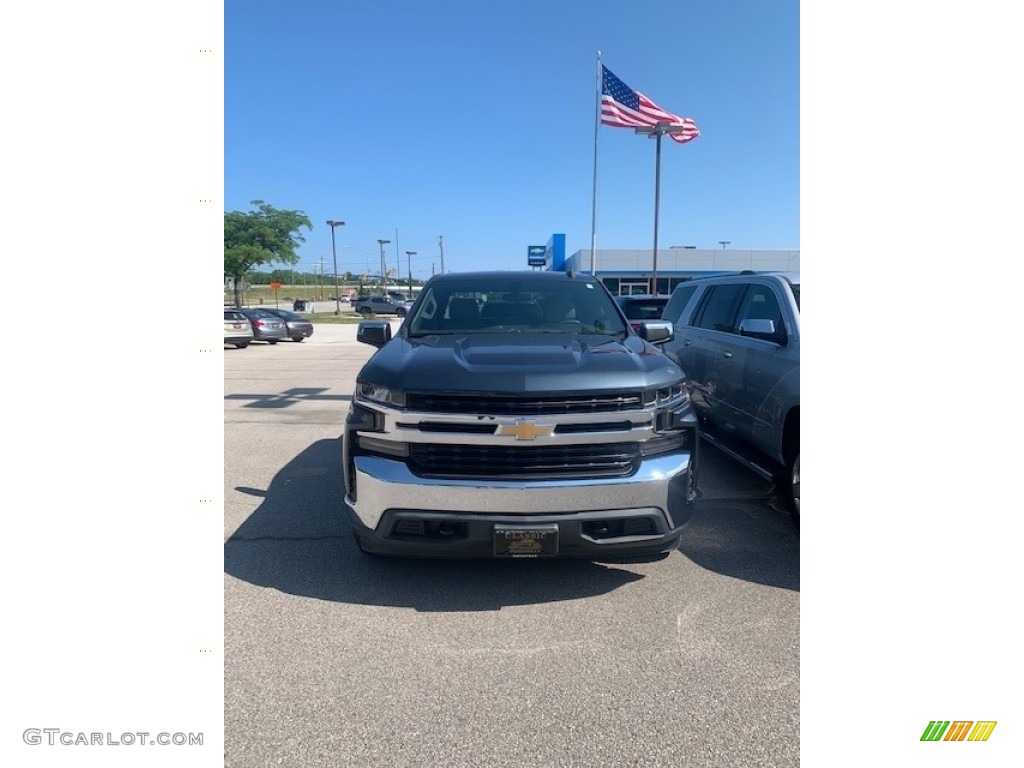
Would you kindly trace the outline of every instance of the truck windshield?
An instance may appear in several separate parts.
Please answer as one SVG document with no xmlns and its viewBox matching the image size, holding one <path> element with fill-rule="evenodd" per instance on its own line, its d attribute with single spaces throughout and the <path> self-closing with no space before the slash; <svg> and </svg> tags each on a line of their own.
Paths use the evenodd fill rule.
<svg viewBox="0 0 1024 768">
<path fill-rule="evenodd" d="M 408 331 L 411 336 L 436 334 L 541 332 L 616 335 L 626 334 L 626 328 L 613 301 L 603 289 L 591 282 L 581 281 L 532 280 L 498 276 L 482 278 L 477 276 L 470 280 L 447 280 L 427 287 L 415 313 L 408 321 Z"/>
</svg>

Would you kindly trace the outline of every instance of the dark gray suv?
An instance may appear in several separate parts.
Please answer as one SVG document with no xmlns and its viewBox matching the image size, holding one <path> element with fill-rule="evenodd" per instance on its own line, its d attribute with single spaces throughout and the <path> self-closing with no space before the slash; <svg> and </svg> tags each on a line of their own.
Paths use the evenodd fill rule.
<svg viewBox="0 0 1024 768">
<path fill-rule="evenodd" d="M 693 407 L 699 418 L 702 437 L 719 447 L 762 476 L 777 481 L 790 497 L 794 519 L 799 522 L 800 477 L 799 380 L 800 340 L 799 273 L 746 273 L 697 279 L 678 285 L 661 318 L 674 324 L 674 337 L 661 347 L 682 368 L 689 382 Z"/>
</svg>

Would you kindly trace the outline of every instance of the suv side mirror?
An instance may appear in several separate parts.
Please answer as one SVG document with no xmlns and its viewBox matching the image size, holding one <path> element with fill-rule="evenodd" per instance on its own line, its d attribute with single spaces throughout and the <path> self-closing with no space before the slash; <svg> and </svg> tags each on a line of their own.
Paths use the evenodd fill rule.
<svg viewBox="0 0 1024 768">
<path fill-rule="evenodd" d="M 749 318 L 741 321 L 738 328 L 739 335 L 774 342 L 781 345 L 786 343 L 785 334 L 776 329 L 774 321 L 769 319 L 757 319 Z"/>
<path fill-rule="evenodd" d="M 357 341 L 371 345 L 380 348 L 392 338 L 392 333 L 390 323 L 383 321 L 366 321 L 358 324 L 357 329 Z"/>
</svg>

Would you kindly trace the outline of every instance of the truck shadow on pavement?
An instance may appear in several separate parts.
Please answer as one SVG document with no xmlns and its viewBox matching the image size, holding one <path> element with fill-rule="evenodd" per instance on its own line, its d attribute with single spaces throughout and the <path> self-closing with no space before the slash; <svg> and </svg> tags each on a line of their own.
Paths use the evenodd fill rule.
<svg viewBox="0 0 1024 768">
<path fill-rule="evenodd" d="M 456 561 L 369 557 L 357 550 L 343 507 L 339 439 L 318 441 L 305 449 L 277 473 L 266 490 L 238 487 L 235 491 L 262 497 L 262 503 L 224 543 L 225 573 L 244 582 L 294 595 L 353 604 L 408 607 L 421 611 L 494 611 L 503 607 L 573 600 L 607 593 L 646 577 L 634 571 L 652 567 L 671 567 L 667 561 L 637 568 L 582 560 Z M 679 551 L 696 565 L 727 576 L 794 590 L 799 589 L 799 539 L 787 516 L 768 507 L 764 487 L 748 489 L 726 482 L 727 489 L 741 488 L 741 498 L 720 498 L 712 491 L 701 503 L 683 538 Z M 711 467 L 710 488 L 721 473 Z M 745 473 L 742 469 L 724 465 L 724 470 Z"/>
<path fill-rule="evenodd" d="M 240 492 L 264 497 L 261 504 L 224 544 L 225 573 L 243 581 L 294 595 L 355 604 L 406 607 L 422 611 L 493 611 L 508 606 L 572 600 L 606 593 L 643 578 L 642 574 L 611 565 L 571 560 L 520 561 L 452 561 L 370 557 L 357 550 L 343 507 L 340 440 L 322 440 L 310 445 L 277 473 L 264 493 L 252 488 L 236 488 Z"/>
<path fill-rule="evenodd" d="M 702 493 L 697 509 L 682 538 L 679 551 L 700 567 L 730 577 L 775 587 L 799 591 L 800 539 L 798 530 L 791 518 L 785 500 L 780 497 L 773 485 L 741 466 L 711 445 L 702 448 L 699 485 Z"/>
</svg>

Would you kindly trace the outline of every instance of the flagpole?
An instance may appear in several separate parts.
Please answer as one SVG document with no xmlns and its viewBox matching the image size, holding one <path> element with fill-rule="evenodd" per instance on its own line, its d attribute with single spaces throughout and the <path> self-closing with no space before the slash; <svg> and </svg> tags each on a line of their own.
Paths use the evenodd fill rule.
<svg viewBox="0 0 1024 768">
<path fill-rule="evenodd" d="M 596 277 L 596 240 L 597 236 L 596 227 L 598 168 L 598 149 L 601 106 L 602 76 L 601 53 L 598 49 L 596 57 L 597 68 L 596 75 L 597 79 L 596 94 L 594 145 L 593 178 L 591 247 L 590 272 L 592 276 Z"/>
</svg>

